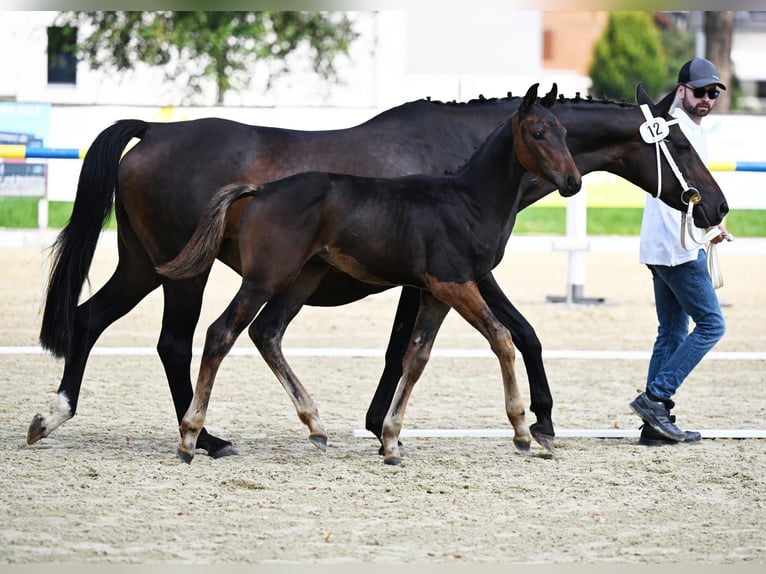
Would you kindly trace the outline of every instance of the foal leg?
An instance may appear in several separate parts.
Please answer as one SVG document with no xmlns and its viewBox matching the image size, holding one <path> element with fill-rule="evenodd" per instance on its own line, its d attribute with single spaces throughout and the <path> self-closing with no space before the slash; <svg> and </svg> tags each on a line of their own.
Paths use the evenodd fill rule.
<svg viewBox="0 0 766 574">
<path fill-rule="evenodd" d="M 199 434 L 202 430 L 215 377 L 222 360 L 228 353 L 239 335 L 252 320 L 266 299 L 263 289 L 256 289 L 252 282 L 243 279 L 241 287 L 222 315 L 208 328 L 200 368 L 193 398 L 180 424 L 181 442 L 178 448 L 178 456 L 185 462 L 190 463 L 193 458 Z"/>
<path fill-rule="evenodd" d="M 385 355 L 385 362 L 384 369 L 366 415 L 366 429 L 372 432 L 380 441 L 383 422 L 387 413 L 396 389 L 397 384 L 402 375 L 402 364 L 414 326 L 420 303 L 420 290 L 410 287 L 403 287 L 400 296 L 395 317 Z M 384 455 L 384 450 L 381 443 L 379 454 Z M 403 449 L 400 441 L 399 448 Z"/>
<path fill-rule="evenodd" d="M 193 388 L 190 375 L 194 331 L 199 319 L 204 290 L 209 272 L 191 279 L 180 281 L 165 280 L 163 284 L 164 298 L 162 325 L 157 350 L 164 369 L 171 393 L 178 423 L 180 423 L 191 402 L 193 395 Z M 205 450 L 211 457 L 216 458 L 238 454 L 230 442 L 212 435 L 203 427 L 198 437 L 196 447 Z"/>
<path fill-rule="evenodd" d="M 555 433 L 551 415 L 553 400 L 542 358 L 542 345 L 532 326 L 505 296 L 493 276 L 489 275 L 479 285 L 480 292 L 495 316 L 510 332 L 515 345 L 523 357 L 529 384 L 531 399 L 531 408 L 538 420 L 529 427 L 533 438 L 548 451 L 555 452 L 554 441 Z"/>
<path fill-rule="evenodd" d="M 506 414 L 515 432 L 514 443 L 519 450 L 526 451 L 530 450 L 531 438 L 525 420 L 524 404 L 521 398 L 515 373 L 515 350 L 510 332 L 496 318 L 483 299 L 475 282 L 469 282 L 464 284 L 438 283 L 430 286 L 434 296 L 449 304 L 488 340 L 499 361 L 504 385 Z"/>
<path fill-rule="evenodd" d="M 381 440 L 384 451 L 384 463 L 391 465 L 398 465 L 401 461 L 401 454 L 399 448 L 399 435 L 401 431 L 405 408 L 415 384 L 421 375 L 429 358 L 436 335 L 449 309 L 448 305 L 436 299 L 426 291 L 421 291 L 421 301 L 408 347 L 404 357 L 402 378 L 396 388 L 388 411 L 383 423 L 381 433 Z"/>
<path fill-rule="evenodd" d="M 327 447 L 327 434 L 321 420 L 315 403 L 287 362 L 282 351 L 282 341 L 286 328 L 300 310 L 307 299 L 316 289 L 328 272 L 329 268 L 325 264 L 317 265 L 308 264 L 303 268 L 297 281 L 288 289 L 270 300 L 257 316 L 249 328 L 249 335 L 264 359 L 291 398 L 301 421 L 308 426 L 310 433 L 309 440 L 324 452 Z"/>
</svg>

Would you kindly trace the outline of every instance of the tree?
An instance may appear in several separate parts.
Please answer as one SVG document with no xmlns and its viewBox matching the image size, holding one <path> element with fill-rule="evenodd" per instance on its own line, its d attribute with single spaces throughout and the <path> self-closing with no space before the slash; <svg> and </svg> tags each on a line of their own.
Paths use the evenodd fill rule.
<svg viewBox="0 0 766 574">
<path fill-rule="evenodd" d="M 667 71 L 659 34 L 653 22 L 651 14 L 647 12 L 612 12 L 603 35 L 596 44 L 589 72 L 593 83 L 591 91 L 596 96 L 607 96 L 613 99 L 623 99 L 634 102 L 636 86 L 640 81 L 649 94 L 656 98 L 661 95 L 667 86 Z"/>
<path fill-rule="evenodd" d="M 337 12 L 228 12 L 210 11 L 120 12 L 78 12 L 60 12 L 56 25 L 77 27 L 88 34 L 78 43 L 78 57 L 88 63 L 92 69 L 131 70 L 140 62 L 153 66 L 163 67 L 167 78 L 172 80 L 185 79 L 189 94 L 200 94 L 205 80 L 214 81 L 217 88 L 216 103 L 221 105 L 227 90 L 241 91 L 249 86 L 256 62 L 269 62 L 269 88 L 272 79 L 291 70 L 288 56 L 295 54 L 305 55 L 310 61 L 314 72 L 327 80 L 337 80 L 336 60 L 339 55 L 347 55 L 351 44 L 358 36 L 348 15 Z"/>
<path fill-rule="evenodd" d="M 674 89 L 676 84 L 679 70 L 694 54 L 695 48 L 695 40 L 692 34 L 678 26 L 676 22 L 665 13 L 657 12 L 653 17 L 658 28 L 663 51 L 665 55 L 667 82 L 667 91 Z"/>
<path fill-rule="evenodd" d="M 734 80 L 732 72 L 731 52 L 734 17 L 734 11 L 704 12 L 705 50 L 705 58 L 715 63 L 719 73 L 720 80 L 728 87 L 727 91 L 722 91 L 716 106 L 718 112 L 727 112 L 731 109 L 732 95 L 734 88 Z"/>
</svg>

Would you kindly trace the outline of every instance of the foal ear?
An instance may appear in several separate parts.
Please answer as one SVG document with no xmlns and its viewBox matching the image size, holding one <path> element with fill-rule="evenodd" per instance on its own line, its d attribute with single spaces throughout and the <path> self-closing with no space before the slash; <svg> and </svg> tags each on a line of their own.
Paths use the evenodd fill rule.
<svg viewBox="0 0 766 574">
<path fill-rule="evenodd" d="M 551 89 L 544 97 L 541 101 L 543 106 L 550 109 L 554 104 L 556 100 L 557 94 L 557 84 L 554 82 Z"/>
<path fill-rule="evenodd" d="M 527 112 L 534 103 L 537 97 L 537 90 L 540 83 L 534 83 L 528 90 L 523 100 L 521 107 L 521 112 Z"/>
</svg>

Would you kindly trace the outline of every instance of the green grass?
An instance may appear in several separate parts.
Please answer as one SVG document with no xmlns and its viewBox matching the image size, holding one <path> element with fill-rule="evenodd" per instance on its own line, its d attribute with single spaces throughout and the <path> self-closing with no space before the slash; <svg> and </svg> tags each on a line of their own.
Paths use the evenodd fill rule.
<svg viewBox="0 0 766 574">
<path fill-rule="evenodd" d="M 38 199 L 23 197 L 2 197 L 0 201 L 0 228 L 9 228 L 24 229 L 37 228 Z M 69 219 L 72 208 L 72 202 L 60 201 L 49 201 L 49 228 L 56 229 L 64 228 Z M 113 215 L 107 224 L 106 229 L 116 229 L 116 223 Z"/>
<path fill-rule="evenodd" d="M 643 207 L 632 205 L 628 202 L 618 201 L 618 207 L 604 207 L 602 201 L 596 201 L 596 206 L 592 206 L 590 190 L 588 197 L 587 230 L 588 235 L 639 235 Z M 566 201 L 553 194 L 545 199 L 519 213 L 514 230 L 518 234 L 564 235 L 566 231 Z M 37 198 L 0 198 L 0 228 L 37 228 Z M 766 210 L 736 210 L 728 215 L 726 219 L 727 227 L 735 237 L 766 237 Z M 71 202 L 51 201 L 49 205 L 49 228 L 61 229 L 68 221 L 72 206 Z M 117 229 L 113 216 L 107 225 L 107 229 Z"/>
</svg>

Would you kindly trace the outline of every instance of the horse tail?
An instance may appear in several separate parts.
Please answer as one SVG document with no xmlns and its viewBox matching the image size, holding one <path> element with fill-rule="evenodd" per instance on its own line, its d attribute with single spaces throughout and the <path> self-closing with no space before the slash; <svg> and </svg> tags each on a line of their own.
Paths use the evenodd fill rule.
<svg viewBox="0 0 766 574">
<path fill-rule="evenodd" d="M 226 227 L 228 213 L 234 202 L 241 198 L 253 195 L 259 188 L 246 183 L 236 183 L 221 187 L 211 199 L 193 235 L 181 251 L 173 260 L 156 267 L 158 273 L 168 278 L 178 280 L 193 277 L 202 273 L 212 266 L 220 249 Z"/>
<path fill-rule="evenodd" d="M 43 348 L 49 350 L 55 357 L 66 357 L 70 353 L 77 304 L 91 264 L 100 233 L 112 211 L 119 164 L 124 148 L 132 138 L 143 138 L 149 124 L 139 120 L 121 120 L 101 132 L 93 142 L 84 158 L 71 215 L 67 224 L 57 237 L 52 247 L 52 263 L 48 284 L 39 340 Z"/>
</svg>

